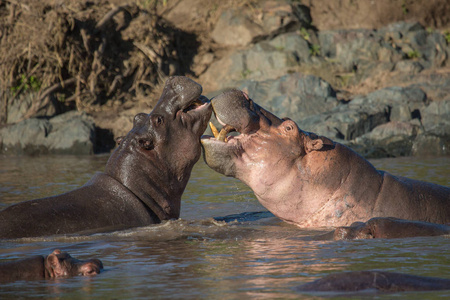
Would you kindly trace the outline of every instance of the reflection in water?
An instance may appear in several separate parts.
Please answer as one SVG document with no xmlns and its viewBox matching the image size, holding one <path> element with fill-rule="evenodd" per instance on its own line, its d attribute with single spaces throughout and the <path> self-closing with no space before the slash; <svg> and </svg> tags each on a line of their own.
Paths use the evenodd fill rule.
<svg viewBox="0 0 450 300">
<path fill-rule="evenodd" d="M 207 168 L 203 162 L 199 162 L 195 167 L 183 198 L 181 219 L 161 224 L 113 233 L 87 236 L 65 236 L 5 241 L 0 244 L 0 260 L 16 259 L 38 254 L 45 255 L 58 248 L 80 259 L 98 258 L 103 261 L 106 271 L 93 278 L 79 277 L 49 281 L 18 282 L 4 285 L 0 288 L 0 298 L 35 296 L 46 297 L 75 298 L 96 297 L 116 299 L 145 298 L 226 299 L 300 298 L 291 288 L 337 271 L 381 270 L 450 278 L 450 266 L 448 262 L 450 239 L 437 237 L 393 240 L 339 241 L 309 241 L 304 238 L 327 231 L 326 229 L 304 230 L 283 222 L 267 213 L 252 213 L 266 211 L 257 201 L 249 188 L 235 179 L 225 177 Z M 85 183 L 95 172 L 103 170 L 108 156 L 78 157 L 64 156 L 60 157 L 30 157 L 10 158 L 0 157 L 0 198 L 3 206 L 24 200 L 58 194 L 75 188 Z M 450 169 L 446 158 L 419 160 L 410 158 L 375 160 L 376 167 L 396 174 L 449 185 Z M 450 296 L 449 291 L 427 293 L 383 295 L 377 296 L 382 299 L 402 298 L 415 299 Z"/>
</svg>

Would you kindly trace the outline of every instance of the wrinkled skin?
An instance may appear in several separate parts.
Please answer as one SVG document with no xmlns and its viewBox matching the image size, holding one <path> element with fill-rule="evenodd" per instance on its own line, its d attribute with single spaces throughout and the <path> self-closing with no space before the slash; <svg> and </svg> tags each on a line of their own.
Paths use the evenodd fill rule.
<svg viewBox="0 0 450 300">
<path fill-rule="evenodd" d="M 159 101 L 150 114 L 141 113 L 135 116 L 133 127 L 129 133 L 119 141 L 119 145 L 108 160 L 105 172 L 96 174 L 91 180 L 78 189 L 61 195 L 18 203 L 0 211 L 0 238 L 15 238 L 74 233 L 83 234 L 111 231 L 157 223 L 166 220 L 179 217 L 181 197 L 189 178 L 191 171 L 201 154 L 200 138 L 206 127 L 211 115 L 212 110 L 208 99 L 201 95 L 203 87 L 186 77 L 171 77 L 167 81 Z"/>
<path fill-rule="evenodd" d="M 348 226 L 355 222 L 376 217 L 392 217 L 445 224 L 450 222 L 450 188 L 438 185 L 396 176 L 377 170 L 366 160 L 347 147 L 324 137 L 300 130 L 292 120 L 279 118 L 259 106 L 239 90 L 231 90 L 211 100 L 218 121 L 228 129 L 233 128 L 241 134 L 237 136 L 229 136 L 227 143 L 211 137 L 202 137 L 205 161 L 212 169 L 222 174 L 240 179 L 251 188 L 262 205 L 281 219 L 302 227 L 337 226 Z"/>
<path fill-rule="evenodd" d="M 417 221 L 413 221 L 394 218 L 373 218 L 364 223 L 360 222 L 357 222 L 347 227 L 338 227 L 332 232 L 330 237 L 334 240 L 370 239 L 375 238 L 402 238 L 424 236 L 438 236 L 450 234 L 450 226 L 448 225 Z"/>
<path fill-rule="evenodd" d="M 361 292 L 363 291 L 382 292 L 424 291 L 439 290 L 445 290 L 450 289 L 450 280 L 431 277 L 418 276 L 406 274 L 377 271 L 358 271 L 356 272 L 348 272 L 331 274 L 315 281 L 297 287 L 296 290 L 300 292 Z"/>
<path fill-rule="evenodd" d="M 19 280 L 47 279 L 64 277 L 81 276 L 93 276 L 99 274 L 103 268 L 103 264 L 99 259 L 79 260 L 72 257 L 67 253 L 56 249 L 48 257 L 36 256 L 24 259 L 4 263 L 0 263 L 0 282 L 9 282 Z"/>
</svg>

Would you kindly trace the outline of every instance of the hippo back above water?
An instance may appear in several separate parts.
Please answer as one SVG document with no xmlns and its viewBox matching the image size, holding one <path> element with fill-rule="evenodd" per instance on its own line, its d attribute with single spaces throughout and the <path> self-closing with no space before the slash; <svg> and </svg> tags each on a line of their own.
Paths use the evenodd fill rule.
<svg viewBox="0 0 450 300">
<path fill-rule="evenodd" d="M 61 195 L 18 203 L 0 211 L 0 238 L 19 238 L 59 234 L 103 232 L 158 223 L 165 220 L 179 217 L 181 197 L 190 176 L 191 171 L 201 154 L 200 138 L 206 127 L 211 115 L 211 106 L 208 99 L 201 95 L 203 87 L 186 77 L 171 77 L 167 81 L 159 101 L 150 114 L 141 113 L 135 116 L 132 130 L 120 140 L 119 145 L 108 160 L 105 172 L 96 174 L 89 182 L 75 190 Z"/>
<path fill-rule="evenodd" d="M 300 130 L 292 120 L 279 118 L 259 106 L 240 91 L 232 90 L 222 94 L 212 100 L 212 105 L 218 121 L 224 126 L 217 139 L 212 137 L 202 137 L 205 161 L 212 168 L 220 173 L 240 179 L 252 189 L 260 202 L 269 210 L 283 220 L 304 227 L 331 226 L 347 226 L 355 222 L 377 217 L 392 217 L 445 224 L 450 222 L 450 188 L 434 184 L 392 175 L 386 172 L 376 170 L 369 162 L 349 148 L 324 137 Z M 225 137 L 229 131 L 238 131 L 241 135 Z"/>
</svg>

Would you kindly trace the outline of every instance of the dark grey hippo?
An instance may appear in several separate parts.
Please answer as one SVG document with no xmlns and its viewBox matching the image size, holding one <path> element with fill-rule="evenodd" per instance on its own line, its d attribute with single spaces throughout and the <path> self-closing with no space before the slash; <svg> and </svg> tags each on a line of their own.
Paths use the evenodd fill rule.
<svg viewBox="0 0 450 300">
<path fill-rule="evenodd" d="M 97 259 L 81 260 L 75 259 L 66 252 L 61 252 L 59 249 L 55 250 L 49 255 L 45 257 L 40 255 L 18 260 L 2 263 L 0 263 L 0 282 L 7 282 L 19 280 L 49 279 L 53 278 L 77 276 L 93 276 L 99 274 L 103 267 L 103 265 L 101 261 Z"/>
<path fill-rule="evenodd" d="M 150 114 L 141 113 L 135 116 L 133 128 L 126 136 L 120 139 L 119 145 L 108 160 L 105 172 L 96 174 L 93 178 L 80 188 L 61 195 L 18 203 L 0 211 L 0 238 L 15 238 L 62 234 L 104 232 L 152 224 L 179 217 L 181 197 L 190 176 L 191 171 L 201 154 L 200 138 L 206 127 L 212 111 L 209 100 L 202 95 L 202 86 L 185 77 L 171 77 L 167 81 L 159 101 Z"/>
<path fill-rule="evenodd" d="M 353 272 L 347 272 L 331 274 L 322 278 L 295 288 L 298 292 L 342 292 L 347 293 L 366 292 L 383 292 L 387 293 L 392 292 L 419 291 L 444 290 L 450 290 L 450 279 L 410 275 L 408 274 L 379 271 L 355 271 Z"/>
</svg>

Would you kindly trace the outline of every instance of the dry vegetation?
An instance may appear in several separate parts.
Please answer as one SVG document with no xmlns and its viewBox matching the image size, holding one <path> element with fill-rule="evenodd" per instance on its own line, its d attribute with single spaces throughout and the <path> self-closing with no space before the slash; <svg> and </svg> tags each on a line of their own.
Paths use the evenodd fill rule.
<svg viewBox="0 0 450 300">
<path fill-rule="evenodd" d="M 114 5 L 109 0 L 89 1 L 79 1 L 63 0 L 57 1 L 8 0 L 0 2 L 0 82 L 1 104 L 0 124 L 5 123 L 8 101 L 23 94 L 34 92 L 33 104 L 24 118 L 32 116 L 52 98 L 67 109 L 93 110 L 96 105 L 102 105 L 109 101 L 122 103 L 150 95 L 155 87 L 166 75 L 187 73 L 194 54 L 182 49 L 195 49 L 195 38 L 172 27 L 155 13 L 155 7 L 148 5 L 138 5 L 131 2 L 125 5 Z"/>
</svg>

